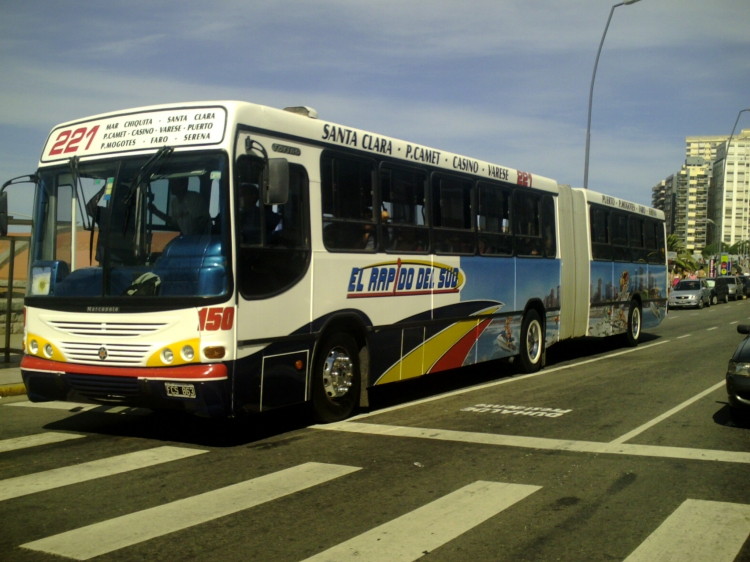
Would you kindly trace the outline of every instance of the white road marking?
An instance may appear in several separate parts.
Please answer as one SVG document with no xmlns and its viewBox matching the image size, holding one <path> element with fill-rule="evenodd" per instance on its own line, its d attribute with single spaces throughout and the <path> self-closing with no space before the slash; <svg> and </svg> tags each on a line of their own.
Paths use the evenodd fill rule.
<svg viewBox="0 0 750 562">
<path fill-rule="evenodd" d="M 78 411 L 86 411 L 100 407 L 99 405 L 81 403 L 56 401 L 42 402 L 25 402 L 14 402 L 9 404 L 5 404 L 4 406 L 11 407 L 26 407 L 46 409 L 71 410 L 75 409 Z"/>
<path fill-rule="evenodd" d="M 372 412 L 358 415 L 350 418 L 350 422 L 389 412 L 419 405 L 430 402 L 464 394 L 530 378 L 544 375 L 563 370 L 570 369 L 583 365 L 593 363 L 626 354 L 659 346 L 670 342 L 672 340 L 665 340 L 651 344 L 640 346 L 622 351 L 572 364 L 565 365 L 548 369 L 544 369 L 536 373 L 509 378 L 473 386 L 419 400 L 386 408 Z M 320 426 L 322 429 L 326 426 Z"/>
<path fill-rule="evenodd" d="M 723 379 L 722 381 L 705 390 L 655 418 L 633 430 L 612 441 L 611 444 L 616 444 L 623 443 L 629 440 L 657 424 L 695 402 L 724 386 L 726 383 Z"/>
<path fill-rule="evenodd" d="M 718 329 L 718 327 L 710 327 L 712 328 L 708 328 L 707 331 L 710 331 Z"/>
<path fill-rule="evenodd" d="M 738 323 L 740 321 L 734 321 L 729 323 L 731 324 L 729 325 L 733 325 Z"/>
<path fill-rule="evenodd" d="M 22 545 L 25 548 L 81 560 L 85 560 L 151 539 L 256 506 L 359 470 L 360 468 L 332 464 L 307 463 L 216 490 L 80 528 Z"/>
<path fill-rule="evenodd" d="M 688 499 L 674 512 L 627 558 L 624 562 L 694 562 L 710 560 L 714 562 L 730 562 L 734 560 L 750 533 L 750 506 L 730 503 Z"/>
<path fill-rule="evenodd" d="M 7 439 L 0 441 L 0 453 L 20 449 L 66 441 L 86 437 L 83 435 L 54 432 L 48 432 L 16 438 Z"/>
<path fill-rule="evenodd" d="M 190 457 L 208 452 L 203 450 L 166 446 L 120 455 L 99 460 L 8 479 L 0 481 L 0 501 L 18 497 L 130 471 Z"/>
<path fill-rule="evenodd" d="M 369 562 L 411 562 L 436 549 L 542 488 L 537 486 L 477 481 L 426 505 L 307 559 L 303 562 L 342 562 L 346 561 Z"/>
<path fill-rule="evenodd" d="M 37 403 L 26 401 L 5 404 L 5 406 L 24 407 L 63 410 L 76 413 L 91 411 L 98 413 L 123 414 L 136 415 L 146 415 L 152 413 L 152 410 L 145 408 L 139 408 L 124 406 L 112 406 L 82 403 L 55 401 Z"/>
<path fill-rule="evenodd" d="M 312 426 L 316 429 L 366 434 L 440 440 L 444 441 L 472 443 L 495 446 L 503 446 L 547 450 L 556 450 L 589 453 L 609 454 L 724 462 L 750 464 L 750 453 L 703 449 L 630 444 L 595 442 L 542 438 L 425 428 L 420 428 L 351 422 L 341 422 L 335 424 Z"/>
<path fill-rule="evenodd" d="M 681 339 L 686 338 L 691 336 L 693 334 L 685 334 L 685 335 L 677 337 L 676 339 Z"/>
</svg>

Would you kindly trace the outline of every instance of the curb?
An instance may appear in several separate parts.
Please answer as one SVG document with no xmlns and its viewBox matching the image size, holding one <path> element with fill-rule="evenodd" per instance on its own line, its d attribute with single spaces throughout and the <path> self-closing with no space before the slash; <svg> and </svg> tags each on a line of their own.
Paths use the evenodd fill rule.
<svg viewBox="0 0 750 562">
<path fill-rule="evenodd" d="M 0 385 L 0 397 L 5 397 L 23 395 L 27 393 L 25 385 L 22 383 L 18 383 L 16 384 L 12 384 Z"/>
</svg>

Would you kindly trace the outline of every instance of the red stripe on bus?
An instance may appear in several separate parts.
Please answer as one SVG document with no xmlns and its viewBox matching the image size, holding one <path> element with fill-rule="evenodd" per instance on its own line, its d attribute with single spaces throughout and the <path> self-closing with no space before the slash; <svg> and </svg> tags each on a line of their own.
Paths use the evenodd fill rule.
<svg viewBox="0 0 750 562">
<path fill-rule="evenodd" d="M 432 373 L 457 368 L 462 366 L 466 357 L 476 341 L 492 320 L 491 318 L 480 323 L 476 328 L 471 330 L 445 353 L 428 372 Z"/>
<path fill-rule="evenodd" d="M 169 379 L 202 380 L 209 379 L 218 380 L 227 379 L 227 370 L 224 363 L 187 365 L 172 367 L 157 368 L 131 367 L 117 367 L 85 365 L 57 362 L 26 355 L 22 357 L 21 366 L 22 370 L 91 375 L 128 377 L 143 379 Z"/>
</svg>

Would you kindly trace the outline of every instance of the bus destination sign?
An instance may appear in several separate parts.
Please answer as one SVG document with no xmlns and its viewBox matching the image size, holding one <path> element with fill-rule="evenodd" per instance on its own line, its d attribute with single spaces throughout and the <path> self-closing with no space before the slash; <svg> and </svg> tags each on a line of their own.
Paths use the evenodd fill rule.
<svg viewBox="0 0 750 562">
<path fill-rule="evenodd" d="M 227 116 L 224 107 L 195 107 L 188 108 L 161 110 L 115 116 L 67 125 L 54 129 L 50 135 L 42 153 L 41 162 L 49 162 L 79 156 L 159 148 L 163 146 L 185 146 L 217 144 L 223 141 Z"/>
</svg>

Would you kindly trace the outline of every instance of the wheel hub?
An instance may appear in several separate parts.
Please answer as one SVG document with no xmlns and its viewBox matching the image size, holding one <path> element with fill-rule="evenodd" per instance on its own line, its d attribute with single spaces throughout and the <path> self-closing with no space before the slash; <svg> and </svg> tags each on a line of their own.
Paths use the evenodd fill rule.
<svg viewBox="0 0 750 562">
<path fill-rule="evenodd" d="M 541 334 L 541 328 L 538 322 L 532 322 L 527 333 L 527 346 L 526 346 L 529 358 L 532 362 L 536 362 L 540 354 Z"/>
<path fill-rule="evenodd" d="M 331 350 L 326 358 L 323 368 L 323 386 L 327 396 L 330 398 L 339 398 L 345 395 L 349 390 L 353 382 L 353 363 L 344 349 L 338 347 Z"/>
</svg>

